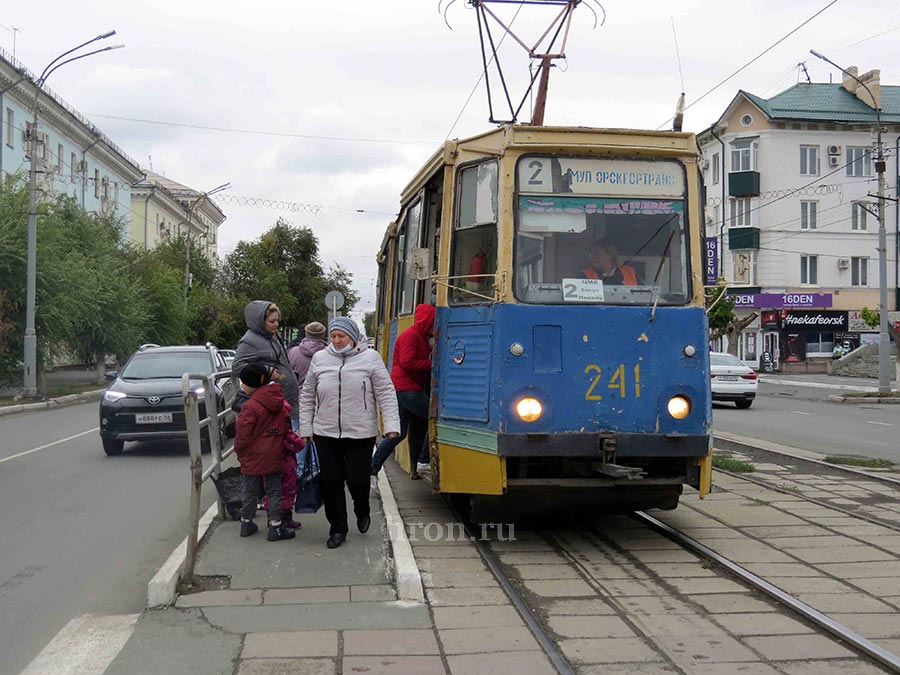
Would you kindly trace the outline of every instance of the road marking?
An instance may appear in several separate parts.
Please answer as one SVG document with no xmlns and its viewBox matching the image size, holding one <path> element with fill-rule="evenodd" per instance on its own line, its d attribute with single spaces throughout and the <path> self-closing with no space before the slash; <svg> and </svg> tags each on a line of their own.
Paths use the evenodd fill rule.
<svg viewBox="0 0 900 675">
<path fill-rule="evenodd" d="M 121 650 L 134 630 L 139 614 L 104 616 L 85 614 L 72 619 L 48 644 L 20 675 L 46 675 L 50 673 L 57 675 L 101 675 Z"/>
<path fill-rule="evenodd" d="M 44 445 L 0 459 L 0 464 L 39 451 L 86 435 L 98 431 L 99 427 L 94 428 Z"/>
<path fill-rule="evenodd" d="M 894 424 L 875 421 L 868 421 L 865 423 L 871 424 L 887 426 L 895 426 L 893 425 Z"/>
<path fill-rule="evenodd" d="M 808 412 L 799 411 L 793 410 L 795 411 L 790 411 L 794 413 L 795 414 L 802 415 L 806 415 L 808 416 L 813 414 Z"/>
</svg>

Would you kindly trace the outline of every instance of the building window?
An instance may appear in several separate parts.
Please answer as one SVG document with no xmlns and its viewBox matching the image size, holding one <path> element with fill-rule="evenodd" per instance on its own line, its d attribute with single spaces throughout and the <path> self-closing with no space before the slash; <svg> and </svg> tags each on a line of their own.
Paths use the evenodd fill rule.
<svg viewBox="0 0 900 675">
<path fill-rule="evenodd" d="M 757 166 L 758 142 L 757 138 L 735 140 L 731 144 L 731 172 L 755 171 Z"/>
<path fill-rule="evenodd" d="M 730 199 L 731 217 L 731 227 L 751 227 L 751 198 L 744 198 L 742 199 Z"/>
<path fill-rule="evenodd" d="M 57 153 L 57 169 L 56 173 L 61 174 L 63 169 L 64 161 L 64 150 L 62 144 L 58 144 Z"/>
<path fill-rule="evenodd" d="M 735 251 L 732 255 L 733 283 L 739 285 L 756 285 L 756 259 L 754 251 Z"/>
<path fill-rule="evenodd" d="M 846 150 L 847 171 L 846 176 L 872 176 L 871 148 L 866 147 L 852 146 L 848 146 Z"/>
<path fill-rule="evenodd" d="M 718 185 L 720 178 L 720 157 L 719 153 L 714 153 L 712 159 L 712 185 Z"/>
<path fill-rule="evenodd" d="M 77 157 L 75 153 L 71 153 L 70 158 L 70 176 L 73 182 L 76 178 L 77 168 L 78 170 L 77 161 Z"/>
<path fill-rule="evenodd" d="M 863 203 L 859 202 L 853 202 L 851 205 L 851 229 L 855 231 L 862 231 L 867 230 L 867 217 L 868 213 L 865 209 Z"/>
<path fill-rule="evenodd" d="M 801 212 L 800 217 L 800 224 L 801 230 L 817 229 L 817 201 L 800 201 L 800 207 Z"/>
<path fill-rule="evenodd" d="M 806 351 L 807 357 L 812 356 L 831 356 L 834 348 L 834 333 L 828 333 L 808 332 L 806 335 Z"/>
<path fill-rule="evenodd" d="M 818 176 L 820 172 L 818 146 L 806 145 L 800 145 L 800 174 L 808 176 Z"/>
<path fill-rule="evenodd" d="M 852 286 L 867 286 L 867 279 L 868 257 L 851 257 L 851 282 Z"/>
<path fill-rule="evenodd" d="M 803 285 L 817 285 L 817 256 L 801 256 L 800 261 L 800 283 Z"/>
<path fill-rule="evenodd" d="M 13 147 L 14 143 L 14 125 L 15 117 L 13 109 L 7 107 L 6 112 L 6 143 L 9 147 Z"/>
<path fill-rule="evenodd" d="M 99 199 L 100 195 L 100 176 L 99 169 L 95 169 L 94 174 L 94 197 Z"/>
</svg>

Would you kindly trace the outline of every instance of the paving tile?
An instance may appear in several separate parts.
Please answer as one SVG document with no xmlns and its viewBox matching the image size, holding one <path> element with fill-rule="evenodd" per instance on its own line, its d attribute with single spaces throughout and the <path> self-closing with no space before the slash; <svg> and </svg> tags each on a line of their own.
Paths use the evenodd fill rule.
<svg viewBox="0 0 900 675">
<path fill-rule="evenodd" d="M 861 659 L 857 658 L 852 660 L 846 659 L 837 659 L 832 661 L 822 660 L 813 660 L 801 662 L 779 664 L 780 670 L 787 675 L 884 675 L 884 670 Z"/>
<path fill-rule="evenodd" d="M 810 563 L 833 563 L 878 561 L 896 559 L 893 555 L 870 546 L 840 546 L 833 548 L 807 548 L 793 549 L 789 551 L 791 555 Z"/>
<path fill-rule="evenodd" d="M 692 600 L 703 607 L 712 614 L 743 613 L 756 612 L 774 612 L 773 606 L 765 601 L 755 598 L 749 592 L 745 594 L 732 593 L 728 594 L 719 594 L 699 595 L 692 598 Z"/>
<path fill-rule="evenodd" d="M 724 663 L 757 662 L 758 658 L 752 651 L 733 638 L 723 634 L 715 636 L 667 637 L 653 638 L 659 646 L 671 659 L 675 664 L 683 668 L 688 672 L 692 672 L 695 665 L 705 663 Z"/>
<path fill-rule="evenodd" d="M 833 535 L 829 531 L 823 528 L 809 525 L 798 526 L 775 527 L 767 526 L 749 526 L 742 528 L 749 535 L 763 539 L 791 539 L 789 540 L 812 538 L 821 538 L 826 539 Z"/>
<path fill-rule="evenodd" d="M 214 607 L 204 608 L 204 614 L 209 624 L 230 633 L 268 633 L 282 632 L 285 626 L 300 631 L 365 629 L 376 627 L 390 629 L 431 628 L 431 621 L 427 606 L 418 604 L 391 602 L 347 602 L 343 603 L 318 603 L 302 605 L 277 605 L 242 607 Z"/>
<path fill-rule="evenodd" d="M 732 614 L 720 614 L 715 617 L 716 622 L 723 626 L 730 633 L 737 636 L 764 635 L 789 635 L 814 633 L 814 629 L 791 617 L 775 613 L 734 613 Z"/>
<path fill-rule="evenodd" d="M 635 615 L 630 618 L 637 628 L 642 631 L 644 635 L 655 637 L 662 636 L 677 637 L 710 636 L 725 635 L 724 630 L 708 619 L 698 615 L 679 615 L 661 614 L 659 615 Z"/>
<path fill-rule="evenodd" d="M 469 572 L 486 571 L 487 567 L 480 558 L 425 558 L 420 561 L 419 566 L 421 572 Z"/>
<path fill-rule="evenodd" d="M 670 564 L 662 563 L 654 564 L 652 563 L 647 565 L 648 569 L 663 578 L 676 577 L 717 577 L 716 573 L 710 569 L 704 567 L 702 562 L 698 561 L 691 564 Z"/>
<path fill-rule="evenodd" d="M 659 660 L 659 656 L 645 639 L 638 638 L 588 638 L 584 639 L 566 639 L 559 641 L 559 647 L 570 661 L 577 663 L 594 663 L 653 662 Z"/>
<path fill-rule="evenodd" d="M 875 613 L 836 613 L 830 614 L 831 618 L 869 639 L 888 638 L 900 638 L 900 619 L 896 612 L 879 614 Z"/>
<path fill-rule="evenodd" d="M 886 613 L 892 611 L 890 606 L 876 599 L 861 593 L 841 594 L 829 594 L 803 593 L 797 595 L 798 599 L 826 614 L 837 613 Z M 900 624 L 900 617 L 897 622 Z"/>
<path fill-rule="evenodd" d="M 550 615 L 578 616 L 591 615 L 607 615 L 614 614 L 615 610 L 605 601 L 598 599 L 585 600 L 581 599 L 575 599 L 573 600 L 559 600 L 551 602 L 546 606 L 546 612 Z"/>
<path fill-rule="evenodd" d="M 622 564 L 587 562 L 582 562 L 593 578 L 600 581 L 610 579 L 622 579 L 626 580 L 649 579 L 650 575 L 645 572 L 634 567 L 633 562 L 627 562 Z M 669 568 L 669 565 L 663 565 L 664 568 Z"/>
<path fill-rule="evenodd" d="M 657 549 L 655 550 L 639 550 L 631 551 L 631 555 L 643 563 L 694 563 L 700 561 L 698 556 L 682 549 Z"/>
<path fill-rule="evenodd" d="M 569 565 L 537 564 L 539 565 L 516 565 L 514 569 L 521 579 L 536 580 L 580 579 L 581 578 L 577 571 Z"/>
<path fill-rule="evenodd" d="M 492 606 L 442 607 L 433 607 L 432 611 L 435 627 L 439 629 L 464 628 L 511 627 L 523 626 L 524 622 L 512 605 Z"/>
<path fill-rule="evenodd" d="M 262 591 L 258 589 L 247 589 L 243 590 L 224 590 L 208 591 L 179 596 L 174 606 L 179 608 L 213 606 L 245 606 L 258 605 L 262 603 Z"/>
<path fill-rule="evenodd" d="M 265 605 L 297 604 L 316 603 L 346 602 L 350 601 L 350 591 L 348 586 L 339 586 L 335 587 L 303 588 L 274 588 L 266 590 L 263 597 Z"/>
<path fill-rule="evenodd" d="M 254 658 L 241 661 L 236 675 L 335 675 L 337 671 L 335 661 L 331 659 L 306 658 L 300 659 L 286 659 Z"/>
<path fill-rule="evenodd" d="M 631 596 L 633 597 L 618 598 L 618 602 L 629 614 L 642 615 L 653 615 L 670 614 L 691 615 L 696 614 L 696 610 L 682 600 L 667 596 L 651 597 Z"/>
<path fill-rule="evenodd" d="M 315 630 L 315 631 L 276 632 L 268 633 L 248 633 L 245 638 L 243 649 L 241 655 L 241 659 L 256 658 L 291 658 L 306 657 L 337 656 L 338 646 L 338 631 Z"/>
<path fill-rule="evenodd" d="M 853 579 L 892 576 L 895 578 L 900 578 L 900 561 L 894 560 L 895 561 L 849 563 L 823 564 L 817 565 L 820 569 L 835 577 L 845 579 Z"/>
<path fill-rule="evenodd" d="M 726 662 L 724 663 L 702 664 L 694 664 L 691 669 L 691 675 L 781 675 L 780 671 L 767 664 L 758 662 L 730 663 Z"/>
<path fill-rule="evenodd" d="M 749 540 L 728 540 L 719 542 L 714 545 L 709 545 L 718 553 L 742 565 L 753 563 L 792 563 L 796 560 L 783 552 L 757 541 Z"/>
<path fill-rule="evenodd" d="M 601 584 L 604 591 L 612 596 L 657 596 L 668 592 L 657 583 L 647 580 L 610 579 L 602 581 Z"/>
<path fill-rule="evenodd" d="M 393 586 L 389 585 L 359 585 L 350 587 L 350 601 L 355 602 L 390 601 L 396 600 L 396 592 Z"/>
<path fill-rule="evenodd" d="M 550 629 L 563 638 L 613 638 L 638 637 L 632 629 L 619 617 L 607 615 L 595 616 L 557 616 L 549 616 L 547 622 Z"/>
<path fill-rule="evenodd" d="M 668 675 L 681 672 L 674 667 L 666 663 L 660 662 L 643 662 L 641 663 L 628 663 L 593 665 L 583 665 L 576 668 L 578 675 Z"/>
<path fill-rule="evenodd" d="M 504 563 L 512 565 L 516 565 L 535 564 L 533 565 L 545 564 L 558 565 L 566 563 L 566 559 L 562 556 L 553 552 L 502 552 L 498 554 L 499 559 Z"/>
<path fill-rule="evenodd" d="M 897 577 L 876 577 L 872 578 L 856 578 L 849 582 L 854 586 L 882 598 L 886 596 L 897 595 L 900 591 L 900 584 Z"/>
<path fill-rule="evenodd" d="M 422 572 L 422 582 L 426 587 L 439 588 L 496 588 L 500 586 L 495 576 L 488 571 L 462 571 L 460 572 Z"/>
<path fill-rule="evenodd" d="M 368 675 L 445 675 L 446 671 L 440 656 L 347 656 L 342 659 L 342 671 L 345 675 L 358 673 Z"/>
<path fill-rule="evenodd" d="M 520 652 L 505 652 L 497 654 L 481 654 L 451 655 L 446 658 L 452 675 L 558 675 L 556 670 L 542 651 L 522 651 Z"/>
<path fill-rule="evenodd" d="M 730 579 L 719 577 L 700 577 L 698 578 L 666 579 L 666 582 L 674 587 L 678 592 L 689 595 L 717 593 L 746 593 L 748 588 Z"/>
<path fill-rule="evenodd" d="M 481 560 L 479 553 L 473 546 L 442 546 L 434 545 L 432 546 L 414 546 L 413 552 L 416 559 L 435 558 L 441 559 L 452 558 L 473 558 Z"/>
<path fill-rule="evenodd" d="M 521 627 L 494 627 L 447 629 L 442 629 L 438 631 L 442 647 L 445 654 L 466 654 L 537 650 L 542 649 L 528 628 L 522 625 Z"/>
<path fill-rule="evenodd" d="M 853 652 L 827 637 L 820 635 L 789 635 L 787 636 L 752 636 L 744 638 L 746 644 L 772 661 L 791 661 L 809 659 L 816 659 L 845 658 L 855 655 Z"/>
<path fill-rule="evenodd" d="M 400 630 L 347 630 L 343 632 L 343 655 L 348 656 L 397 655 L 439 655 L 440 651 L 432 629 L 402 629 Z"/>
<path fill-rule="evenodd" d="M 743 566 L 749 571 L 763 578 L 767 579 L 771 577 L 815 577 L 817 578 L 822 576 L 822 570 L 811 566 L 800 563 L 769 563 L 765 564 L 751 563 Z"/>
<path fill-rule="evenodd" d="M 591 597 L 596 595 L 595 590 L 583 580 L 579 579 L 572 579 L 568 580 L 524 580 L 523 584 L 527 590 L 544 597 Z"/>
<path fill-rule="evenodd" d="M 244 659 L 238 668 L 237 675 L 335 675 L 337 668 L 333 659 Z"/>
<path fill-rule="evenodd" d="M 856 590 L 842 581 L 824 577 L 767 577 L 767 581 L 782 590 L 792 594 L 817 592 L 818 593 L 852 593 Z"/>
<path fill-rule="evenodd" d="M 433 606 L 453 606 L 506 605 L 510 603 L 509 599 L 501 588 L 426 588 L 427 603 Z"/>
</svg>

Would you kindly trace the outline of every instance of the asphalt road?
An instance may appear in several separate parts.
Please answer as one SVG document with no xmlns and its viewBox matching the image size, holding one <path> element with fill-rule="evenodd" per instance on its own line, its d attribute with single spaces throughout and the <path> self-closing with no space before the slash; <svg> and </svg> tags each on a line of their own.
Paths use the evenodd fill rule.
<svg viewBox="0 0 900 675">
<path fill-rule="evenodd" d="M 732 403 L 713 403 L 714 429 L 828 454 L 853 455 L 891 460 L 900 465 L 900 445 L 897 440 L 900 429 L 900 405 L 856 404 L 840 404 L 827 401 L 827 395 L 841 392 L 823 388 L 794 387 L 760 382 L 757 398 L 750 409 L 738 411 Z"/>
<path fill-rule="evenodd" d="M 145 609 L 147 583 L 186 534 L 190 480 L 187 444 L 179 442 L 127 444 L 125 454 L 108 458 L 102 450 L 98 430 L 98 402 L 64 408 L 0 417 L 0 673 L 18 674 L 71 618 L 84 614 L 134 614 Z M 214 500 L 214 487 L 207 482 L 203 497 L 204 510 Z"/>
</svg>

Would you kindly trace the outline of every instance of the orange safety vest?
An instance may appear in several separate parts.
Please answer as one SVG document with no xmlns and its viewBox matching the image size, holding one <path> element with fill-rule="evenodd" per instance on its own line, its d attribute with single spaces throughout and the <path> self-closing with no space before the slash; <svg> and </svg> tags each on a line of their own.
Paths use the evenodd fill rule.
<svg viewBox="0 0 900 675">
<path fill-rule="evenodd" d="M 635 269 L 628 265 L 622 265 L 617 268 L 622 273 L 623 279 L 623 285 L 638 285 Z M 599 275 L 594 267 L 588 267 L 581 271 L 582 275 L 589 279 L 600 279 Z"/>
</svg>

